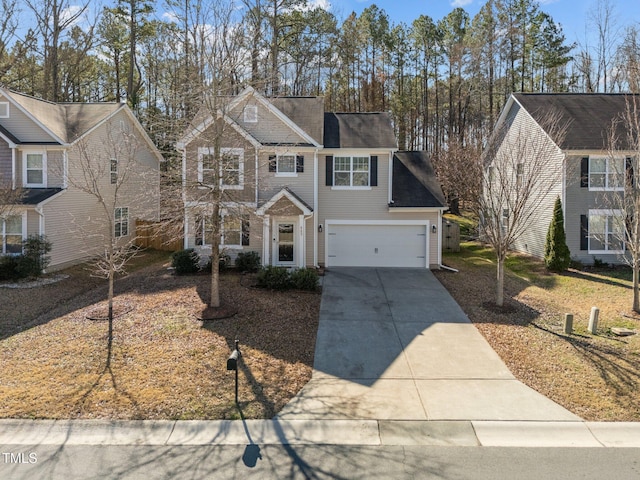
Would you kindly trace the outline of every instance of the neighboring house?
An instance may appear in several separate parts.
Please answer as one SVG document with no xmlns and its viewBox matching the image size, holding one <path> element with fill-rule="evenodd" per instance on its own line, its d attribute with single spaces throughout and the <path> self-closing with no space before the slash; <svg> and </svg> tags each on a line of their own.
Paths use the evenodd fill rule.
<svg viewBox="0 0 640 480">
<path fill-rule="evenodd" d="M 4 188 L 10 188 L 20 193 L 20 198 L 8 211 L 6 218 L 0 220 L 1 254 L 21 254 L 23 240 L 32 235 L 45 235 L 52 244 L 50 269 L 58 269 L 104 251 L 104 245 L 96 239 L 105 237 L 105 226 L 113 228 L 113 234 L 124 244 L 135 237 L 135 219 L 154 221 L 159 220 L 159 167 L 162 157 L 128 107 L 118 103 L 52 103 L 0 88 L 0 179 Z M 117 205 L 113 205 L 113 218 L 106 219 L 95 198 L 81 191 L 72 180 L 84 178 L 84 173 L 81 169 L 82 153 L 95 159 L 104 159 L 104 164 L 99 166 L 102 177 L 98 180 L 106 198 L 115 198 L 114 189 L 118 184 Z M 136 172 L 126 180 L 113 146 L 127 144 L 136 144 L 135 157 Z"/>
<path fill-rule="evenodd" d="M 626 109 L 626 103 L 630 96 L 625 94 L 528 94 L 518 93 L 512 95 L 507 102 L 496 125 L 496 131 L 507 126 L 506 134 L 501 148 L 509 148 L 509 144 L 515 142 L 516 131 L 528 131 L 532 135 L 540 135 L 550 146 L 550 169 L 544 173 L 552 178 L 553 183 L 547 196 L 535 218 L 513 246 L 514 250 L 531 254 L 543 258 L 547 231 L 552 218 L 553 206 L 557 196 L 562 200 L 566 238 L 573 259 L 586 263 L 593 263 L 596 259 L 609 263 L 620 263 L 624 254 L 624 246 L 615 235 L 615 219 L 619 212 L 612 209 L 612 195 L 619 195 L 624 192 L 624 173 L 627 160 L 639 153 L 628 144 L 624 124 L 617 121 L 616 126 L 619 143 L 616 151 L 611 152 L 608 139 L 610 130 Z M 567 127 L 561 138 L 553 138 L 555 133 L 546 131 L 541 126 L 550 115 L 558 115 L 559 123 Z M 522 158 L 523 166 L 528 158 Z"/>
<path fill-rule="evenodd" d="M 441 262 L 440 226 L 445 201 L 426 154 L 419 152 L 398 152 L 390 115 L 383 113 L 324 113 L 324 99 L 316 97 L 288 97 L 266 98 L 249 87 L 235 97 L 221 101 L 213 113 L 201 112 L 178 146 L 183 156 L 183 178 L 185 189 L 185 248 L 195 248 L 205 257 L 211 250 L 211 228 L 208 224 L 212 209 L 207 182 L 219 181 L 225 195 L 221 210 L 222 219 L 221 246 L 233 258 L 238 252 L 257 251 L 263 264 L 290 267 L 333 266 L 437 267 Z M 223 158 L 223 165 L 216 164 L 216 155 Z"/>
</svg>

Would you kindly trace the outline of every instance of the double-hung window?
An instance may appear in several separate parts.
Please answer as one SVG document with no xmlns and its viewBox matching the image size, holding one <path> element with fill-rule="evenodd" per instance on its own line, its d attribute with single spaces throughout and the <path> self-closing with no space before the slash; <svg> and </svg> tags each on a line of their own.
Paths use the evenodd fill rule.
<svg viewBox="0 0 640 480">
<path fill-rule="evenodd" d="M 0 220 L 0 233 L 2 236 L 1 241 L 2 241 L 0 253 L 4 255 L 18 255 L 22 253 L 23 229 L 23 217 L 20 215 L 14 215 Z"/>
<path fill-rule="evenodd" d="M 244 180 L 244 150 L 241 148 L 221 148 L 221 159 L 220 172 L 221 186 L 233 189 L 242 189 Z"/>
<path fill-rule="evenodd" d="M 370 158 L 367 156 L 338 156 L 334 157 L 333 180 L 333 185 L 337 187 L 366 187 L 370 186 Z"/>
<path fill-rule="evenodd" d="M 117 238 L 124 237 L 129 235 L 129 207 L 116 207 L 114 213 L 114 236 Z"/>
<path fill-rule="evenodd" d="M 24 173 L 25 177 L 24 182 L 26 187 L 46 187 L 46 155 L 42 152 L 25 152 L 23 157 L 24 165 Z"/>
<path fill-rule="evenodd" d="M 117 183 L 118 173 L 118 163 L 117 159 L 113 158 L 111 159 L 110 160 L 110 182 L 111 184 L 115 184 Z"/>
<path fill-rule="evenodd" d="M 625 230 L 621 211 L 617 210 L 590 210 L 588 217 L 588 249 L 590 253 L 622 253 L 624 250 L 624 234 Z"/>
<path fill-rule="evenodd" d="M 198 150 L 198 182 L 207 185 L 214 185 L 216 177 L 215 172 L 215 155 L 213 147 L 200 147 Z"/>
<path fill-rule="evenodd" d="M 197 246 L 211 246 L 213 243 L 213 225 L 210 215 L 205 215 L 201 216 L 196 216 L 196 227 L 195 242 Z"/>
<path fill-rule="evenodd" d="M 625 168 L 625 158 L 598 157 L 592 156 L 589 159 L 589 190 L 624 190 Z"/>
<path fill-rule="evenodd" d="M 232 246 L 236 247 L 249 245 L 249 217 L 245 215 L 240 216 L 236 215 L 223 214 L 221 221 L 221 233 L 220 244 L 224 246 Z M 210 215 L 201 215 L 196 217 L 196 225 L 195 242 L 197 246 L 205 246 L 209 247 L 213 244 L 214 230 L 212 220 Z"/>
</svg>

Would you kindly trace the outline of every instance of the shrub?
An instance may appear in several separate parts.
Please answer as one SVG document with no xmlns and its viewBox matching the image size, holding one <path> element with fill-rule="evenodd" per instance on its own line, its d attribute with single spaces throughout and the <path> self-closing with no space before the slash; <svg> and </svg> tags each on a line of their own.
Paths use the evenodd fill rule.
<svg viewBox="0 0 640 480">
<path fill-rule="evenodd" d="M 231 265 L 231 260 L 229 255 L 224 254 L 219 256 L 219 272 L 223 272 L 229 269 Z M 212 261 L 210 256 L 207 263 L 202 270 L 208 273 L 212 273 Z"/>
<path fill-rule="evenodd" d="M 19 262 L 19 256 L 13 256 L 8 255 L 4 256 L 0 256 L 0 281 L 14 280 L 19 278 L 19 274 L 17 269 Z"/>
<path fill-rule="evenodd" d="M 260 268 L 260 256 L 257 252 L 253 251 L 247 252 L 240 252 L 235 260 L 235 265 L 238 270 L 242 272 L 257 272 Z"/>
<path fill-rule="evenodd" d="M 174 252 L 172 255 L 172 266 L 174 268 L 177 275 L 183 275 L 192 274 L 198 272 L 200 268 L 199 265 L 199 257 L 193 248 Z"/>
<path fill-rule="evenodd" d="M 301 268 L 293 271 L 290 275 L 291 282 L 294 288 L 302 290 L 316 291 L 319 283 L 319 277 L 317 272 L 315 269 L 307 268 Z"/>
<path fill-rule="evenodd" d="M 50 263 L 50 257 L 46 255 L 51 251 L 52 246 L 45 236 L 33 235 L 23 241 L 23 253 L 19 258 L 17 269 L 18 273 L 23 277 L 36 277 L 40 276 Z"/>
<path fill-rule="evenodd" d="M 565 270 L 569 267 L 571 260 L 569 248 L 566 243 L 561 199 L 558 197 L 555 202 L 552 219 L 550 223 L 546 238 L 544 259 L 547 267 L 550 271 L 560 272 Z"/>
<path fill-rule="evenodd" d="M 292 286 L 290 275 L 287 269 L 282 267 L 266 266 L 258 270 L 257 283 L 259 287 L 272 289 L 275 290 L 285 290 L 291 288 Z"/>
</svg>

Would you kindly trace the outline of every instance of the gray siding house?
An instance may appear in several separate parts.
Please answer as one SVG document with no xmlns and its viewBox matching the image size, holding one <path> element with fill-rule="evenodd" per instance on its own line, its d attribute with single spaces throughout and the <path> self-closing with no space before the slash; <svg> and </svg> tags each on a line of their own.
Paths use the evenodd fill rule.
<svg viewBox="0 0 640 480">
<path fill-rule="evenodd" d="M 221 247 L 232 258 L 240 252 L 257 251 L 263 264 L 297 268 L 323 265 L 327 267 L 341 266 L 438 267 L 441 262 L 440 230 L 445 198 L 424 152 L 398 152 L 390 114 L 384 113 L 325 113 L 323 97 L 265 97 L 249 87 L 235 97 L 216 100 L 217 104 L 200 112 L 178 145 L 182 160 L 185 212 L 185 248 L 194 248 L 202 255 L 210 254 L 213 235 L 208 223 L 216 200 L 206 185 L 218 181 L 222 221 Z"/>
<path fill-rule="evenodd" d="M 159 167 L 162 157 L 127 106 L 119 103 L 53 103 L 0 88 L 0 187 L 15 192 L 11 197 L 13 204 L 3 210 L 5 218 L 0 218 L 0 255 L 20 254 L 22 250 L 22 241 L 32 235 L 45 235 L 52 244 L 50 270 L 56 270 L 104 251 L 104 238 L 114 234 L 119 244 L 129 244 L 135 238 L 135 219 L 159 220 Z M 104 206 L 80 187 L 90 169 L 94 180 L 104 194 Z M 111 217 L 107 219 L 104 208 L 108 208 Z"/>
<path fill-rule="evenodd" d="M 496 131 L 509 122 L 509 129 L 521 131 L 522 126 L 533 135 L 538 135 L 550 144 L 547 151 L 552 152 L 551 168 L 542 174 L 548 175 L 552 184 L 546 199 L 524 233 L 513 246 L 514 250 L 531 254 L 543 258 L 546 235 L 552 216 L 554 200 L 559 196 L 562 200 L 567 243 L 573 259 L 586 263 L 593 263 L 596 259 L 608 263 L 621 263 L 625 254 L 624 243 L 619 241 L 616 224 L 620 221 L 620 212 L 615 209 L 613 195 L 621 195 L 624 191 L 625 168 L 638 153 L 628 142 L 624 122 L 620 121 L 631 94 L 532 94 L 516 93 L 509 98 L 496 125 Z M 555 133 L 546 131 L 541 126 L 550 115 L 557 115 L 558 122 L 566 127 L 561 138 L 553 138 Z M 610 147 L 609 136 L 613 127 L 619 141 L 614 152 Z M 508 130 L 504 141 L 509 142 Z"/>
</svg>

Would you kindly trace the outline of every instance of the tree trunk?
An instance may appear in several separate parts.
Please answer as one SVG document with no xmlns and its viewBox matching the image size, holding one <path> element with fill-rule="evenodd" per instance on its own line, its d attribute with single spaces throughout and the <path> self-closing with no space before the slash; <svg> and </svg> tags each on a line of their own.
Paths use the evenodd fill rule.
<svg viewBox="0 0 640 480">
<path fill-rule="evenodd" d="M 635 263 L 633 269 L 633 312 L 640 312 L 640 297 L 639 292 L 640 268 L 640 264 Z"/>
<path fill-rule="evenodd" d="M 497 264 L 497 273 L 496 296 L 496 305 L 500 307 L 504 306 L 504 258 L 498 257 Z"/>
</svg>

